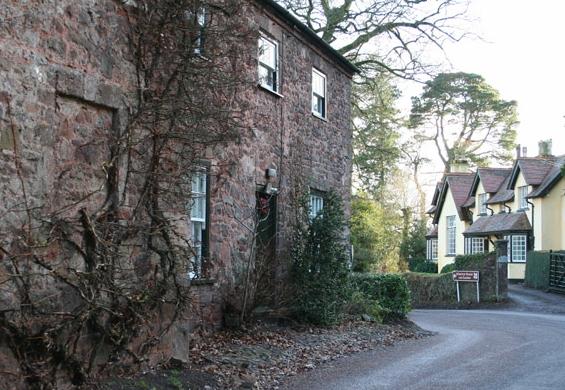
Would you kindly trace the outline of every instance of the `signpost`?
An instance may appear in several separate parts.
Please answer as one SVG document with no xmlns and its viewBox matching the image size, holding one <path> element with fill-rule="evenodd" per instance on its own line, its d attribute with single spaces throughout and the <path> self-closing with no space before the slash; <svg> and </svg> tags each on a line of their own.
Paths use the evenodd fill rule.
<svg viewBox="0 0 565 390">
<path fill-rule="evenodd" d="M 457 287 L 457 299 L 460 303 L 460 291 L 459 282 L 471 282 L 476 283 L 476 289 L 477 303 L 481 302 L 480 301 L 479 288 L 479 271 L 453 271 L 452 275 Z"/>
</svg>

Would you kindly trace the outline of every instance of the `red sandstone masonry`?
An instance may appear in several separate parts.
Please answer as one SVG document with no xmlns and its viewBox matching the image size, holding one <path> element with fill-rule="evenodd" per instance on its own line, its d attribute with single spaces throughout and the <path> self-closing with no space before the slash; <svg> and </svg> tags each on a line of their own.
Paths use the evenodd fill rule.
<svg viewBox="0 0 565 390">
<path fill-rule="evenodd" d="M 54 0 L 22 2 L 18 0 L 3 0 L 0 5 L 0 94 L 9 97 L 29 200 L 32 205 L 51 204 L 55 207 L 83 197 L 103 182 L 103 164 L 108 145 L 97 143 L 104 133 L 114 131 L 113 126 L 125 126 L 135 87 L 135 73 L 125 39 L 127 24 L 122 7 L 117 1 Z M 177 326 L 167 344 L 160 347 L 159 360 L 175 355 L 186 358 L 188 348 L 179 347 L 187 338 L 186 333 L 196 326 L 221 326 L 226 297 L 236 282 L 234 271 L 249 249 L 249 234 L 232 215 L 234 210 L 255 210 L 255 190 L 267 183 L 264 170 L 275 167 L 279 173 L 274 186 L 280 189 L 277 202 L 277 271 L 275 285 L 283 285 L 285 276 L 292 210 L 289 201 L 296 166 L 300 167 L 310 187 L 322 191 L 336 190 L 343 198 L 347 218 L 350 212 L 351 150 L 350 105 L 351 75 L 331 59 L 331 55 L 318 48 L 260 2 L 253 2 L 251 18 L 257 27 L 280 42 L 281 68 L 281 97 L 255 86 L 241 91 L 240 98 L 253 104 L 244 119 L 253 131 L 242 135 L 239 143 L 207 150 L 207 159 L 211 164 L 210 258 L 207 263 L 208 276 L 212 282 L 194 286 L 193 316 Z M 0 99 L 0 245 L 9 246 L 8 232 L 21 225 L 24 215 L 7 212 L 21 202 L 20 184 L 15 174 L 7 99 Z M 311 114 L 311 73 L 313 65 L 327 75 L 327 120 L 322 120 Z M 9 284 L 0 284 L 0 309 L 16 304 Z M 257 61 L 252 57 L 242 70 L 251 81 L 257 79 Z M 0 359 L 0 371 L 17 368 L 7 359 Z M 94 207 L 102 201 L 94 196 L 85 206 Z M 65 213 L 76 215 L 77 209 L 69 208 Z M 0 266 L 0 280 L 6 271 Z M 63 256 L 62 249 L 52 257 Z M 6 349 L 0 345 L 0 354 Z"/>
</svg>

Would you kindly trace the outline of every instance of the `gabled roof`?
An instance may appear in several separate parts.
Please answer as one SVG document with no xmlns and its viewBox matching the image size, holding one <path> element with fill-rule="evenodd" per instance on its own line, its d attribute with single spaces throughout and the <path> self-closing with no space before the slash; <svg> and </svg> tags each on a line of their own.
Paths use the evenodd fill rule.
<svg viewBox="0 0 565 390">
<path fill-rule="evenodd" d="M 460 220 L 465 220 L 469 219 L 468 214 L 464 207 L 464 205 L 468 199 L 468 194 L 474 178 L 474 173 L 449 173 L 444 175 L 442 188 L 437 203 L 437 210 L 434 215 L 433 223 L 437 225 L 440 213 L 448 191 L 450 191 L 454 200 Z"/>
<path fill-rule="evenodd" d="M 320 37 L 312 30 L 292 14 L 285 8 L 273 0 L 257 0 L 258 3 L 265 5 L 275 12 L 276 15 L 282 19 L 292 27 L 300 31 L 305 36 L 311 40 L 314 44 L 322 49 L 351 74 L 359 73 L 359 69 L 340 53 Z"/>
<path fill-rule="evenodd" d="M 514 198 L 514 192 L 512 189 L 508 189 L 508 184 L 510 180 L 510 176 L 509 174 L 501 185 L 499 191 L 493 196 L 487 200 L 486 204 L 490 205 L 512 201 Z"/>
<path fill-rule="evenodd" d="M 530 193 L 527 197 L 530 198 L 542 197 L 546 195 L 559 181 L 563 176 L 562 170 L 565 163 L 565 154 L 564 156 L 560 156 L 555 159 L 548 173 L 540 185 Z"/>
<path fill-rule="evenodd" d="M 478 168 L 474 180 L 472 187 L 471 186 L 470 196 L 475 196 L 480 181 L 485 191 L 490 194 L 495 193 L 498 191 L 505 180 L 511 173 L 512 169 L 508 168 Z"/>
<path fill-rule="evenodd" d="M 475 205 L 475 197 L 473 196 L 469 196 L 467 200 L 464 204 L 463 207 L 468 208 L 473 208 Z"/>
<path fill-rule="evenodd" d="M 553 166 L 556 158 L 552 156 L 547 157 L 520 158 L 515 161 L 510 177 L 510 180 L 508 184 L 508 189 L 514 189 L 515 184 L 519 174 L 521 171 L 527 185 L 533 186 L 537 186 L 541 184 Z"/>
<path fill-rule="evenodd" d="M 434 193 L 431 204 L 434 206 L 437 206 L 437 204 L 443 183 L 442 181 L 441 181 L 437 183 L 435 188 Z"/>
<path fill-rule="evenodd" d="M 463 232 L 463 236 L 485 236 L 495 234 L 511 233 L 526 232 L 531 230 L 531 225 L 525 213 L 520 212 L 518 213 L 504 213 L 481 217 L 475 221 L 472 225 Z"/>
</svg>

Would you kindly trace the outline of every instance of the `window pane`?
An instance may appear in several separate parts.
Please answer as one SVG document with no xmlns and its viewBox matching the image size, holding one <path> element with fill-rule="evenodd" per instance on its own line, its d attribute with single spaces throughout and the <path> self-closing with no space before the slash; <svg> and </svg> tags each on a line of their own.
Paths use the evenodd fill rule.
<svg viewBox="0 0 565 390">
<path fill-rule="evenodd" d="M 325 97 L 325 79 L 322 75 L 315 71 L 314 70 L 312 75 L 313 85 L 313 93 L 320 96 L 321 97 Z"/>
<path fill-rule="evenodd" d="M 456 253 L 456 235 L 455 216 L 447 216 L 446 218 L 447 232 L 447 249 L 446 247 L 447 254 L 452 255 Z"/>
<path fill-rule="evenodd" d="M 204 27 L 206 23 L 206 9 L 202 7 L 197 11 L 196 20 L 197 24 L 201 27 Z"/>
<path fill-rule="evenodd" d="M 206 172 L 196 172 L 192 174 L 192 188 L 190 208 L 190 212 L 191 220 L 204 222 L 206 218 Z"/>
<path fill-rule="evenodd" d="M 519 203 L 519 207 L 522 209 L 524 209 L 528 208 L 527 200 L 526 197 L 528 194 L 528 186 L 522 186 L 518 188 Z"/>
<path fill-rule="evenodd" d="M 259 38 L 259 61 L 263 64 L 269 67 L 273 70 L 276 70 L 277 56 L 276 49 L 276 45 L 272 42 L 268 40 L 263 37 Z"/>
<path fill-rule="evenodd" d="M 512 261 L 517 262 L 526 262 L 527 242 L 527 236 L 523 235 L 512 236 Z"/>
<path fill-rule="evenodd" d="M 315 218 L 323 209 L 323 199 L 321 196 L 315 195 L 310 195 L 310 216 L 311 218 Z"/>
</svg>

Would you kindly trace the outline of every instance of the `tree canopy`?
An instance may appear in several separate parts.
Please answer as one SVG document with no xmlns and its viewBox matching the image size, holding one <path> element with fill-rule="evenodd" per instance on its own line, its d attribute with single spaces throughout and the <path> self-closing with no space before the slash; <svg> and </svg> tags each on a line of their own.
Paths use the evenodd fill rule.
<svg viewBox="0 0 565 390">
<path fill-rule="evenodd" d="M 386 74 L 381 75 L 356 86 L 354 90 L 356 98 L 353 105 L 353 136 L 354 157 L 353 161 L 356 178 L 361 188 L 374 199 L 381 200 L 385 184 L 394 172 L 401 157 L 401 153 L 398 145 L 400 136 L 398 129 L 400 120 L 399 112 L 394 106 L 400 92 L 390 83 L 391 76 Z"/>
<path fill-rule="evenodd" d="M 493 161 L 502 162 L 510 160 L 515 145 L 517 120 L 517 102 L 503 100 L 498 91 L 487 83 L 481 75 L 459 72 L 457 73 L 441 73 L 425 85 L 422 96 L 412 98 L 412 109 L 410 119 L 410 127 L 416 131 L 415 136 L 433 142 L 447 172 L 456 160 L 466 160 L 479 167 Z"/>
<path fill-rule="evenodd" d="M 426 70 L 429 66 L 422 58 L 422 54 L 432 46 L 441 49 L 445 41 L 458 41 L 465 35 L 458 30 L 453 22 L 462 18 L 466 11 L 467 0 L 307 0 L 278 0 L 323 39 L 366 72 L 385 70 L 398 76 L 409 77 Z"/>
</svg>

